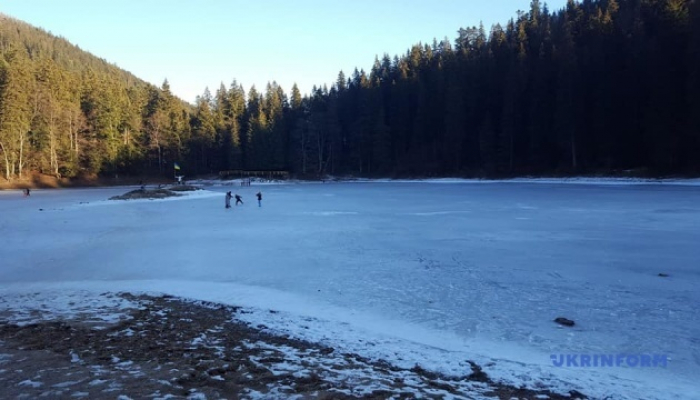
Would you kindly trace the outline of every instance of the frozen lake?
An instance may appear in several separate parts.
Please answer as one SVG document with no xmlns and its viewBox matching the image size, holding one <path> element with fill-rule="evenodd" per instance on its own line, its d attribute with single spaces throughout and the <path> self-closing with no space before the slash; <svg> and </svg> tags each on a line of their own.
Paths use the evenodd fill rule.
<svg viewBox="0 0 700 400">
<path fill-rule="evenodd" d="M 17 191 L 0 192 L 0 283 L 5 292 L 90 287 L 118 290 L 157 290 L 179 295 L 281 310 L 288 314 L 264 322 L 316 340 L 333 340 L 331 322 L 347 327 L 346 342 L 375 333 L 384 347 L 358 343 L 360 349 L 382 357 L 421 362 L 438 369 L 456 372 L 467 358 L 482 363 L 489 374 L 515 383 L 562 382 L 587 394 L 625 398 L 695 398 L 700 391 L 700 200 L 700 187 L 662 184 L 591 184 L 486 182 L 357 182 L 345 183 L 264 185 L 248 187 L 214 186 L 186 198 L 157 201 L 106 201 L 108 197 L 126 192 L 127 188 L 36 190 L 26 199 Z M 667 354 L 668 368 L 557 368 L 552 365 L 550 354 L 622 354 Z M 229 189 L 242 195 L 245 205 L 224 210 L 224 194 Z M 563 328 L 551 321 L 558 316 L 576 320 L 575 328 Z M 317 328 L 292 329 L 294 319 L 313 322 Z M 264 206 L 258 208 L 253 194 L 262 189 Z"/>
</svg>

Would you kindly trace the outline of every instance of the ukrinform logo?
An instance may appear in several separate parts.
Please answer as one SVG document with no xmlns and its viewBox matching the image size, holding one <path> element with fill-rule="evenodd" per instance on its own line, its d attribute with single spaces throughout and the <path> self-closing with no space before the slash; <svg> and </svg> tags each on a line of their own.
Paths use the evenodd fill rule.
<svg viewBox="0 0 700 400">
<path fill-rule="evenodd" d="M 621 367 L 644 368 L 667 368 L 668 356 L 660 354 L 563 354 L 552 354 L 550 357 L 554 366 L 559 367 Z"/>
</svg>

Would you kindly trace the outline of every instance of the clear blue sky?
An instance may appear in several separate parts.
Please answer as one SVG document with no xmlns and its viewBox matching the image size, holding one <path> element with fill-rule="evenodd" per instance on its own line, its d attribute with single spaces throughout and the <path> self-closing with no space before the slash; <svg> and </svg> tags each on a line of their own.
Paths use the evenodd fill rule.
<svg viewBox="0 0 700 400">
<path fill-rule="evenodd" d="M 167 78 L 174 93 L 190 103 L 208 87 L 213 94 L 223 82 L 227 88 L 235 78 L 248 91 L 253 84 L 263 92 L 267 83 L 276 80 L 288 94 L 296 81 L 302 93 L 309 93 L 312 87 L 334 82 L 340 69 L 349 77 L 355 67 L 369 70 L 376 56 L 402 54 L 417 42 L 432 43 L 433 38 L 454 40 L 460 27 L 476 25 L 482 20 L 487 29 L 497 22 L 504 23 L 520 10 L 529 10 L 530 0 L 357 0 L 342 2 L 327 0 L 108 0 L 3 0 L 0 7 L 1 12 L 63 37 L 82 48 L 158 86 Z M 551 0 L 547 2 L 551 11 L 561 9 L 567 0 Z"/>
</svg>

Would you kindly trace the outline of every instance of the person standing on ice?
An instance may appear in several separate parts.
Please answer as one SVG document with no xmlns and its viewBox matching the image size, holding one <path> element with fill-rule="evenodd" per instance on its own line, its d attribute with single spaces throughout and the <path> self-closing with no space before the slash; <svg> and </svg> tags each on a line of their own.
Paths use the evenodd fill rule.
<svg viewBox="0 0 700 400">
<path fill-rule="evenodd" d="M 231 208 L 230 201 L 231 203 L 231 198 L 233 197 L 230 190 L 226 193 L 225 202 L 225 207 L 226 209 Z"/>
<path fill-rule="evenodd" d="M 262 196 L 261 192 L 258 192 L 256 195 L 258 202 L 259 207 L 261 207 L 261 204 Z"/>
<path fill-rule="evenodd" d="M 235 205 L 237 206 L 240 202 L 240 204 L 244 204 L 242 200 L 242 197 L 240 195 L 236 194 L 235 196 L 236 200 Z"/>
</svg>

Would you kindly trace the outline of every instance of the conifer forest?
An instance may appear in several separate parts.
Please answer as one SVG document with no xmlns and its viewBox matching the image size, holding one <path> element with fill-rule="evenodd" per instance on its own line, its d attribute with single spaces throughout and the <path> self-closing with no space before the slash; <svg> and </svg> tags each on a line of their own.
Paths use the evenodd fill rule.
<svg viewBox="0 0 700 400">
<path fill-rule="evenodd" d="M 647 176 L 700 174 L 700 0 L 570 0 L 562 10 L 549 10 L 540 0 L 532 0 L 528 12 L 519 12 L 503 25 L 455 27 L 456 37 L 413 45 L 403 54 L 378 56 L 370 70 L 339 71 L 334 84 L 315 87 L 310 94 L 302 94 L 295 84 L 287 94 L 274 80 L 263 88 L 246 88 L 234 79 L 229 85 L 205 90 L 192 105 L 172 95 L 167 80 L 158 88 L 61 38 L 4 15 L 0 15 L 0 180 L 13 181 L 37 172 L 58 177 L 163 175 L 172 177 L 175 162 L 190 176 L 233 170 L 285 170 L 298 177 L 345 176 L 380 177 L 489 177 L 637 173 Z"/>
</svg>

